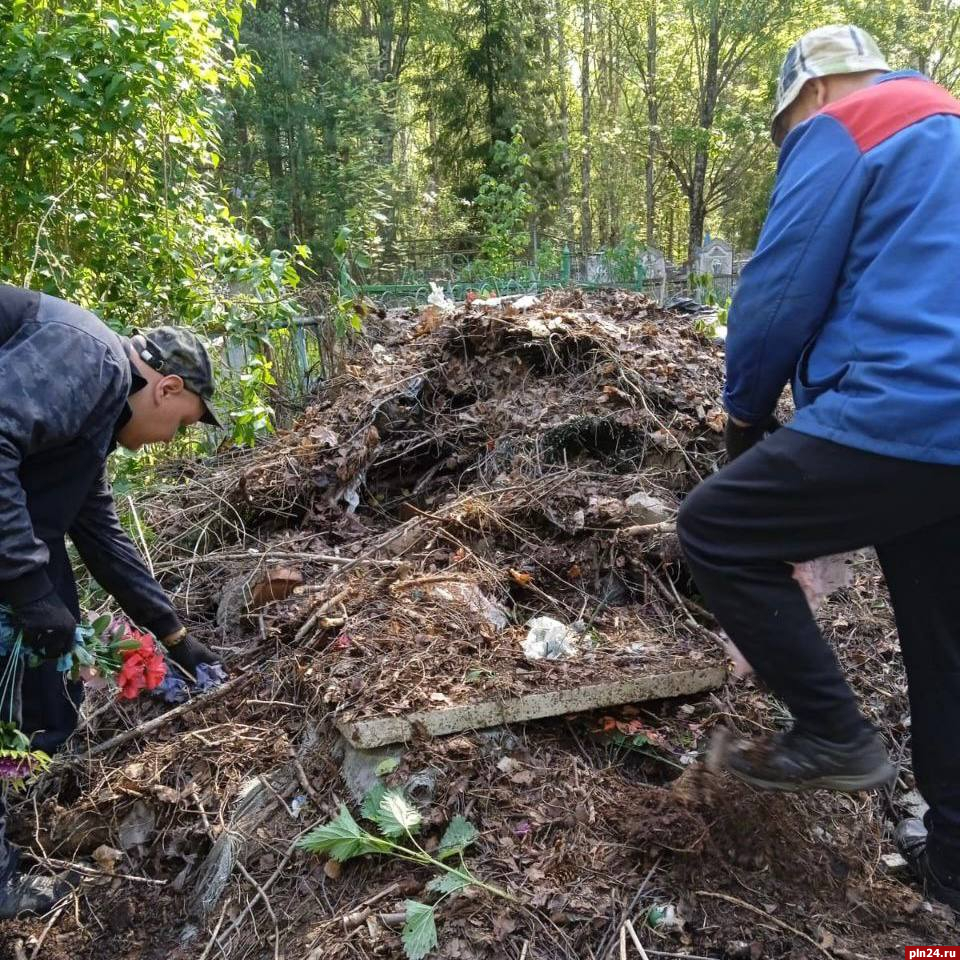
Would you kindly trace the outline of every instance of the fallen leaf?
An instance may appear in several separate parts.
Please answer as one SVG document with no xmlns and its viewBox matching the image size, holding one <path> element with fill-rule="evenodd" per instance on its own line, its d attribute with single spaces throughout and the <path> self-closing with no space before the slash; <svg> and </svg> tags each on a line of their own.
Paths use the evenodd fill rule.
<svg viewBox="0 0 960 960">
<path fill-rule="evenodd" d="M 511 782 L 518 785 L 527 786 L 531 785 L 534 780 L 534 775 L 532 771 L 528 770 L 522 770 L 510 776 Z"/>
<path fill-rule="evenodd" d="M 531 574 L 510 568 L 509 572 L 514 582 L 523 587 L 527 587 L 531 585 L 533 581 L 533 577 Z"/>
<path fill-rule="evenodd" d="M 257 609 L 269 602 L 286 599 L 293 594 L 295 588 L 302 585 L 304 581 L 302 573 L 297 569 L 290 567 L 279 567 L 267 571 L 264 575 L 251 589 L 251 600 L 250 605 L 252 609 Z"/>
<path fill-rule="evenodd" d="M 516 929 L 516 921 L 509 917 L 502 915 L 494 916 L 493 925 L 493 934 L 495 942 L 501 942 Z"/>
<path fill-rule="evenodd" d="M 112 875 L 116 868 L 117 863 L 122 859 L 124 853 L 105 844 L 96 848 L 91 855 L 98 868 L 105 873 Z"/>
<path fill-rule="evenodd" d="M 339 439 L 335 433 L 329 428 L 321 425 L 312 428 L 309 434 L 310 438 L 317 441 L 320 445 L 332 448 L 336 448 L 339 444 Z"/>
</svg>

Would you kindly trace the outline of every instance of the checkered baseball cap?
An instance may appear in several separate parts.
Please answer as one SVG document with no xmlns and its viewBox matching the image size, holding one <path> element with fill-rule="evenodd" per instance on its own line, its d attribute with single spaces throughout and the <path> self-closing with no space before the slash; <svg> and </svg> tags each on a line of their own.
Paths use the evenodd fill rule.
<svg viewBox="0 0 960 960">
<path fill-rule="evenodd" d="M 864 29 L 851 25 L 831 25 L 812 30 L 795 43 L 787 53 L 779 74 L 775 113 L 772 121 L 771 134 L 775 143 L 779 144 L 782 137 L 778 130 L 778 122 L 784 112 L 795 100 L 806 82 L 812 78 L 874 70 L 891 71 L 875 40 Z"/>
</svg>

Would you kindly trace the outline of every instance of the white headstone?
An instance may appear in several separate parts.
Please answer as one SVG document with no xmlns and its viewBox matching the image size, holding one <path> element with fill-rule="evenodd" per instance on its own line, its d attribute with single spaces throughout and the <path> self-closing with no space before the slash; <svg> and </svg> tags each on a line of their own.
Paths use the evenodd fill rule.
<svg viewBox="0 0 960 960">
<path fill-rule="evenodd" d="M 708 235 L 703 246 L 698 249 L 696 259 L 696 272 L 702 274 L 709 274 L 713 276 L 731 276 L 733 271 L 733 255 L 731 246 L 723 240 L 712 238 Z"/>
<path fill-rule="evenodd" d="M 606 257 L 602 254 L 591 254 L 587 256 L 585 265 L 586 281 L 593 283 L 607 283 L 611 282 L 611 278 Z"/>
<path fill-rule="evenodd" d="M 658 280 L 666 277 L 666 264 L 664 256 L 662 252 L 655 248 L 647 248 L 641 255 L 641 261 L 645 269 L 647 280 Z"/>
</svg>

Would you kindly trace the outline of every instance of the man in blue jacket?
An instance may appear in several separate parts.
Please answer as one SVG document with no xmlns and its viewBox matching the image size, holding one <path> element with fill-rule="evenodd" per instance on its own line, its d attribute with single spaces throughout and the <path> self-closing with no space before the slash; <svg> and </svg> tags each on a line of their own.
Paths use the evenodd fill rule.
<svg viewBox="0 0 960 960">
<path fill-rule="evenodd" d="M 114 597 L 133 622 L 157 635 L 176 664 L 188 672 L 220 658 L 189 634 L 118 521 L 106 470 L 107 455 L 119 444 L 129 449 L 172 440 L 181 428 L 200 421 L 217 423 L 208 403 L 213 392 L 212 368 L 204 347 L 189 330 L 163 326 L 128 339 L 119 337 L 93 314 L 62 300 L 14 287 L 0 286 L 0 601 L 22 633 L 24 645 L 45 661 L 38 667 L 23 669 L 15 699 L 1 704 L 4 721 L 12 714 L 37 749 L 53 753 L 76 727 L 81 685 L 67 682 L 56 669 L 56 658 L 73 647 L 80 607 L 65 541 L 68 535 L 89 572 Z M 0 797 L 0 919 L 48 909 L 60 890 L 46 878 L 20 875 L 17 851 L 5 839 L 5 812 Z"/>
<path fill-rule="evenodd" d="M 744 746 L 727 758 L 731 773 L 757 786 L 786 790 L 816 789 L 865 790 L 889 782 L 894 774 L 880 737 L 863 715 L 792 574 L 792 563 L 875 545 L 890 589 L 909 683 L 915 776 L 930 809 L 923 821 L 906 821 L 897 839 L 930 896 L 960 908 L 960 630 L 960 102 L 913 71 L 891 72 L 872 38 L 857 27 L 824 27 L 805 35 L 789 52 L 781 73 L 772 135 L 780 150 L 776 184 L 756 253 L 744 272 L 728 323 L 726 404 L 729 465 L 697 488 L 683 504 L 677 527 L 697 585 L 729 637 L 793 714 L 794 725 L 765 744 Z M 791 381 L 797 413 L 786 428 L 771 432 L 773 412 L 786 382 Z"/>
</svg>

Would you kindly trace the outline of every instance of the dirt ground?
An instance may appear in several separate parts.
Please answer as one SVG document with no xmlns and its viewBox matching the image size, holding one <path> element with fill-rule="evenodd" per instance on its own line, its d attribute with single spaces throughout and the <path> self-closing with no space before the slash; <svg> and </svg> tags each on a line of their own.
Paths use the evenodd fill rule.
<svg viewBox="0 0 960 960">
<path fill-rule="evenodd" d="M 163 714 L 160 705 L 90 699 L 75 745 L 17 805 L 16 834 L 38 870 L 80 872 L 78 891 L 53 917 L 0 925 L 0 959 L 105 960 L 400 958 L 403 903 L 425 897 L 430 872 L 386 857 L 366 856 L 340 866 L 296 848 L 297 839 L 348 803 L 355 812 L 337 720 L 394 715 L 686 664 L 717 663 L 721 642 L 683 567 L 669 522 L 681 498 L 720 462 L 722 348 L 687 317 L 672 315 L 632 294 L 554 294 L 525 312 L 503 305 L 371 318 L 369 338 L 352 349 L 341 376 L 322 385 L 299 426 L 252 451 L 226 451 L 214 463 L 181 465 L 139 507 L 154 533 L 153 563 L 193 629 L 225 653 L 231 685 L 149 732 L 112 740 Z M 953 912 L 930 905 L 906 878 L 886 871 L 892 826 L 912 805 L 906 689 L 893 624 L 875 560 L 858 558 L 852 585 L 829 600 L 818 614 L 856 689 L 903 767 L 894 790 L 865 796 L 766 794 L 708 771 L 703 757 L 720 727 L 747 736 L 775 729 L 786 721 L 782 706 L 747 679 L 709 693 L 407 743 L 380 778 L 414 798 L 425 820 L 421 841 L 430 850 L 454 815 L 465 815 L 480 831 L 465 860 L 479 879 L 509 891 L 514 903 L 469 888 L 438 907 L 439 957 L 463 960 L 602 960 L 621 956 L 620 930 L 629 919 L 650 958 L 893 958 L 907 945 L 958 942 Z M 577 660 L 530 663 L 520 649 L 529 618 L 544 615 L 578 626 L 584 640 Z"/>
</svg>

